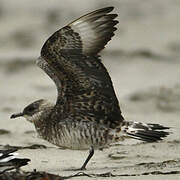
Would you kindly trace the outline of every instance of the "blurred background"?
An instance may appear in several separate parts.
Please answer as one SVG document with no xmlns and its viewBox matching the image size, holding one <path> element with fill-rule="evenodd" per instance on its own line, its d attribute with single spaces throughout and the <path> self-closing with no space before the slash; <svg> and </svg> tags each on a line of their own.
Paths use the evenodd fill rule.
<svg viewBox="0 0 180 180">
<path fill-rule="evenodd" d="M 24 145 L 41 141 L 34 137 L 34 126 L 23 120 L 10 120 L 9 118 L 12 113 L 21 111 L 24 106 L 37 99 L 45 98 L 55 102 L 56 94 L 56 89 L 53 83 L 45 73 L 35 65 L 35 61 L 40 55 L 40 50 L 44 42 L 50 35 L 76 18 L 96 9 L 108 6 L 114 6 L 115 8 L 113 12 L 118 14 L 117 18 L 119 22 L 115 35 L 102 53 L 102 59 L 108 70 L 112 78 L 116 93 L 120 103 L 124 116 L 128 119 L 145 122 L 160 123 L 168 126 L 175 127 L 172 134 L 167 141 L 170 145 L 164 145 L 157 153 L 161 153 L 164 147 L 169 147 L 172 143 L 176 144 L 176 148 L 170 150 L 168 154 L 174 158 L 178 157 L 177 147 L 180 147 L 180 134 L 178 128 L 180 125 L 179 117 L 180 113 L 180 22 L 180 0 L 153 0 L 149 1 L 139 0 L 57 0 L 45 0 L 41 1 L 33 0 L 0 0 L 0 130 L 0 145 L 10 144 L 13 145 Z M 163 157 L 168 157 L 167 152 Z"/>
</svg>

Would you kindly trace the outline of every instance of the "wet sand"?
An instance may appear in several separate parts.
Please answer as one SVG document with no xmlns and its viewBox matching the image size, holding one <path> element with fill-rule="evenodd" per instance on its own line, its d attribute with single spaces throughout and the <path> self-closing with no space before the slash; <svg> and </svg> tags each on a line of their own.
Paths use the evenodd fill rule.
<svg viewBox="0 0 180 180">
<path fill-rule="evenodd" d="M 88 165 L 85 173 L 94 177 L 98 175 L 97 179 L 132 179 L 153 179 L 162 180 L 166 175 L 168 179 L 177 179 L 180 175 L 180 127 L 180 83 L 179 79 L 180 75 L 180 38 L 179 34 L 180 30 L 179 13 L 180 4 L 179 0 L 156 1 L 146 2 L 141 0 L 131 1 L 102 1 L 98 3 L 91 1 L 86 2 L 78 0 L 82 4 L 81 8 L 70 0 L 65 3 L 61 4 L 56 0 L 49 2 L 45 0 L 43 5 L 35 1 L 29 0 L 24 4 L 22 0 L 16 1 L 4 0 L 0 2 L 0 73 L 0 146 L 18 146 L 20 155 L 31 159 L 31 163 L 21 169 L 28 171 L 35 169 L 64 176 L 74 175 L 78 172 L 71 170 L 81 166 L 88 153 L 87 151 L 76 151 L 61 149 L 39 138 L 38 138 L 33 125 L 23 119 L 10 120 L 10 114 L 21 111 L 23 107 L 37 99 L 45 98 L 55 102 L 56 96 L 56 89 L 53 83 L 45 73 L 35 65 L 35 59 L 39 56 L 40 48 L 47 37 L 59 28 L 68 23 L 76 17 L 94 9 L 103 7 L 108 5 L 112 5 L 116 7 L 114 12 L 119 14 L 118 20 L 120 21 L 116 35 L 108 45 L 102 54 L 102 58 L 112 78 L 116 93 L 120 103 L 122 112 L 126 119 L 144 122 L 155 123 L 159 123 L 171 127 L 172 134 L 163 141 L 158 143 L 143 143 L 139 141 L 129 140 L 112 145 L 111 147 L 102 151 L 96 151 L 94 156 Z M 88 179 L 92 178 L 85 175 L 73 179 Z"/>
</svg>

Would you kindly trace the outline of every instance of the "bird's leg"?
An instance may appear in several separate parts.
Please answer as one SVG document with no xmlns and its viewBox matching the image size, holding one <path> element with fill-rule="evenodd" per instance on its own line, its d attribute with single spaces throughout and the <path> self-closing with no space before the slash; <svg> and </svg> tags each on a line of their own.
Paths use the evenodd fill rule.
<svg viewBox="0 0 180 180">
<path fill-rule="evenodd" d="M 94 154 L 94 149 L 92 145 L 89 150 L 89 154 L 87 158 L 84 163 L 80 169 L 83 170 L 87 169 L 86 168 L 86 166 L 87 164 Z"/>
</svg>

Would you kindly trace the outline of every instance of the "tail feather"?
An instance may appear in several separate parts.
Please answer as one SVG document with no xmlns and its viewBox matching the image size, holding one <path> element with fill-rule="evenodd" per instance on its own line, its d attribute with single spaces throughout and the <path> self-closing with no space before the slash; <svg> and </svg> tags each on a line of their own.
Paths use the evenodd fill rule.
<svg viewBox="0 0 180 180">
<path fill-rule="evenodd" d="M 152 130 L 160 130 L 171 129 L 169 127 L 163 126 L 159 124 L 153 124 L 150 123 L 146 124 L 150 127 L 151 127 Z"/>
<path fill-rule="evenodd" d="M 162 139 L 169 135 L 169 132 L 163 130 L 169 129 L 169 127 L 165 127 L 161 125 L 157 124 L 148 124 L 136 122 L 128 121 L 127 120 L 123 128 L 123 132 L 129 137 L 140 140 L 148 142 L 154 142 L 162 140 L 164 140 Z"/>
</svg>

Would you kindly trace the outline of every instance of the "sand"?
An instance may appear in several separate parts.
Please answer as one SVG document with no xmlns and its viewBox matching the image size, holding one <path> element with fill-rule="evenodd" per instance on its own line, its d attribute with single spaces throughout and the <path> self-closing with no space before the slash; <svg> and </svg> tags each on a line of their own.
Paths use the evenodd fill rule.
<svg viewBox="0 0 180 180">
<path fill-rule="evenodd" d="M 112 78 L 116 93 L 120 103 L 122 112 L 126 119 L 143 122 L 158 123 L 171 127 L 172 134 L 163 141 L 158 143 L 143 143 L 139 141 L 129 140 L 113 145 L 109 148 L 102 151 L 96 151 L 94 156 L 88 165 L 85 173 L 93 175 L 108 173 L 112 173 L 113 177 L 94 177 L 97 179 L 132 179 L 132 174 L 134 180 L 139 179 L 153 179 L 161 180 L 165 178 L 170 179 L 178 179 L 180 172 L 180 123 L 179 119 L 180 115 L 180 58 L 180 23 L 179 18 L 180 0 L 165 0 L 153 1 L 133 0 L 115 1 L 75 0 L 61 1 L 55 0 L 51 1 L 45 0 L 44 1 L 26 0 L 26 2 L 22 0 L 0 0 L 0 7 L 0 103 L 0 143 L 1 147 L 6 145 L 22 147 L 28 148 L 18 150 L 21 156 L 31 159 L 31 163 L 22 169 L 26 171 L 31 171 L 35 169 L 64 176 L 72 175 L 78 173 L 70 169 L 79 168 L 88 154 L 88 151 L 76 151 L 61 149 L 37 137 L 34 126 L 22 118 L 14 120 L 9 119 L 11 114 L 20 111 L 27 105 L 37 99 L 45 98 L 55 102 L 56 96 L 56 90 L 53 83 L 46 74 L 35 65 L 35 61 L 39 54 L 41 46 L 48 36 L 61 27 L 80 15 L 95 9 L 111 5 L 116 7 L 114 12 L 119 14 L 118 20 L 120 21 L 116 35 L 108 45 L 102 54 L 102 58 Z M 73 178 L 76 179 L 89 179 L 92 177 L 84 176 Z M 35 143 L 44 146 L 36 146 L 32 148 Z"/>
</svg>

